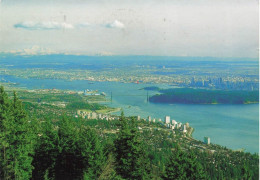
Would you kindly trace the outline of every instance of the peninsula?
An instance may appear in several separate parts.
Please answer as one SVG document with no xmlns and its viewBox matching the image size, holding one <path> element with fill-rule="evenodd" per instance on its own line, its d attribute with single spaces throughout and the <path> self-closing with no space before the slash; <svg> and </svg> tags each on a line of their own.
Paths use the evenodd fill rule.
<svg viewBox="0 0 260 180">
<path fill-rule="evenodd" d="M 164 103 L 189 104 L 245 104 L 258 103 L 259 101 L 259 96 L 258 91 L 242 91 L 214 90 L 201 89 L 183 88 L 176 88 L 174 89 L 162 89 L 158 91 L 162 94 L 158 94 L 150 97 L 148 101 L 155 103 Z"/>
</svg>

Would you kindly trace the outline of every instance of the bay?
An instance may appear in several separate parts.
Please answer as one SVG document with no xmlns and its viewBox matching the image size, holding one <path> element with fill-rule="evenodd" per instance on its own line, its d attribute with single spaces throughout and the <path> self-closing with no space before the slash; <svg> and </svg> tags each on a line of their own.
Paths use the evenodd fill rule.
<svg viewBox="0 0 260 180">
<path fill-rule="evenodd" d="M 169 88 L 173 87 L 166 84 L 139 84 L 131 83 L 107 82 L 71 81 L 48 79 L 26 79 L 10 76 L 1 76 L 1 78 L 14 83 L 19 83 L 18 87 L 25 87 L 29 89 L 50 89 L 52 88 L 83 91 L 85 89 L 98 90 L 107 94 L 107 98 L 110 99 L 112 94 L 112 102 L 106 103 L 110 106 L 115 107 L 121 107 L 127 116 L 134 115 L 139 115 L 143 118 L 150 116 L 153 118 L 159 118 L 163 119 L 167 115 L 179 122 L 185 123 L 188 122 L 195 130 L 192 137 L 202 141 L 204 136 L 210 137 L 212 143 L 228 147 L 234 150 L 243 148 L 246 152 L 259 153 L 259 104 L 235 105 L 199 105 L 165 104 L 156 104 L 147 102 L 147 91 L 141 90 L 141 88 L 149 86 L 157 86 L 161 88 Z M 158 92 L 153 91 L 148 91 L 148 97 Z"/>
</svg>

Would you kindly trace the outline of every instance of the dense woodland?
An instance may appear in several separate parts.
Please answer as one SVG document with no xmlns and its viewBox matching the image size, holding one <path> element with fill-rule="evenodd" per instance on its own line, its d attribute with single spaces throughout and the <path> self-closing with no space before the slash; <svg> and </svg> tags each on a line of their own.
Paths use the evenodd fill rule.
<svg viewBox="0 0 260 180">
<path fill-rule="evenodd" d="M 190 104 L 237 104 L 258 103 L 259 101 L 259 92 L 257 91 L 240 91 L 210 90 L 202 89 L 182 88 L 177 88 L 173 89 L 163 89 L 159 91 L 163 94 L 158 94 L 151 97 L 149 98 L 150 102 L 161 103 L 169 103 Z"/>
<path fill-rule="evenodd" d="M 65 115 L 60 116 L 54 119 L 49 116 L 38 118 L 37 115 L 27 113 L 23 106 L 22 102 L 18 99 L 16 93 L 10 99 L 2 86 L 0 92 L 0 178 L 5 180 L 12 179 L 24 180 L 29 179 L 69 179 L 67 180 L 76 179 L 82 180 L 93 179 L 119 179 L 187 179 L 258 179 L 259 173 L 258 161 L 259 159 L 258 154 L 253 154 L 241 152 L 236 152 L 217 145 L 215 145 L 216 153 L 211 153 L 190 148 L 180 141 L 181 139 L 166 131 L 160 131 L 155 127 L 160 125 L 150 125 L 149 123 L 136 121 L 135 118 L 127 117 L 122 114 L 119 120 L 108 121 L 102 120 L 88 120 L 70 117 Z M 139 126 L 148 126 L 152 127 L 148 130 L 138 131 Z"/>
</svg>

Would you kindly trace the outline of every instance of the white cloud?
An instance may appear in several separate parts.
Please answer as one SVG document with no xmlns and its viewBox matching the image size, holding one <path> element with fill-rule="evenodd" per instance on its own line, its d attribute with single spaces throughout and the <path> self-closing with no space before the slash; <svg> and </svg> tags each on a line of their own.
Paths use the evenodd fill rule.
<svg viewBox="0 0 260 180">
<path fill-rule="evenodd" d="M 117 20 L 113 21 L 115 22 L 106 25 L 107 28 L 115 28 L 124 29 L 125 27 L 125 25 L 121 22 Z"/>
<path fill-rule="evenodd" d="M 139 2 L 139 0 L 127 0 L 121 3 L 117 0 L 113 0 L 109 3 L 102 3 L 105 1 L 77 0 L 34 0 L 1 0 L 0 9 L 0 47 L 1 51 L 9 51 L 15 48 L 22 49 L 37 44 L 42 47 L 48 47 L 58 52 L 65 52 L 97 54 L 101 51 L 113 52 L 116 54 L 136 55 L 140 54 L 155 55 L 171 55 L 176 56 L 185 54 L 189 56 L 221 56 L 258 57 L 258 52 L 256 49 L 258 46 L 258 14 L 257 1 L 239 0 L 221 0 L 217 1 L 201 0 L 194 1 L 186 0 L 181 1 L 177 0 L 165 0 L 161 1 L 153 0 Z M 37 30 L 33 25 L 21 23 L 24 27 L 19 27 L 17 23 L 21 22 L 30 21 L 36 22 L 53 21 L 57 22 L 61 24 L 65 20 L 64 16 L 66 16 L 66 22 L 75 28 L 63 30 L 64 29 L 54 30 L 49 29 L 45 30 Z M 239 18 L 239 22 L 233 20 Z M 18 16 L 13 16 L 15 12 Z M 13 27 L 16 23 L 17 28 Z M 74 3 L 79 1 L 83 3 Z"/>
<path fill-rule="evenodd" d="M 71 24 L 67 23 L 51 22 L 53 21 L 45 22 L 39 22 L 25 21 L 27 22 L 18 23 L 13 26 L 16 28 L 20 28 L 30 30 L 51 30 L 68 29 L 72 29 L 75 27 Z"/>
<path fill-rule="evenodd" d="M 86 22 L 81 22 L 76 24 L 72 24 L 63 22 L 63 23 L 52 21 L 43 22 L 39 22 L 27 21 L 15 24 L 14 25 L 15 28 L 17 28 L 29 30 L 54 30 L 69 29 L 82 28 L 95 27 L 102 26 L 100 27 L 113 28 L 124 29 L 125 27 L 125 25 L 121 22 L 117 20 L 114 21 L 114 22 L 107 24 L 99 24 L 101 25 L 95 24 L 90 24 Z"/>
</svg>

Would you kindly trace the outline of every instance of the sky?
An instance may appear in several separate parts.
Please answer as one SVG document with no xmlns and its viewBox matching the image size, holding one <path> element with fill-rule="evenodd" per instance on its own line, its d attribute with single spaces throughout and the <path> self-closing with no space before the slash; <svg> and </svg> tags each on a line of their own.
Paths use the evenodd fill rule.
<svg viewBox="0 0 260 180">
<path fill-rule="evenodd" d="M 198 56 L 203 57 L 207 56 L 216 57 L 258 57 L 259 49 L 258 41 L 259 39 L 258 0 L 252 0 L 143 0 L 0 0 L 0 52 L 23 54 L 48 54 L 57 53 L 81 55 L 140 55 L 163 56 Z"/>
</svg>

